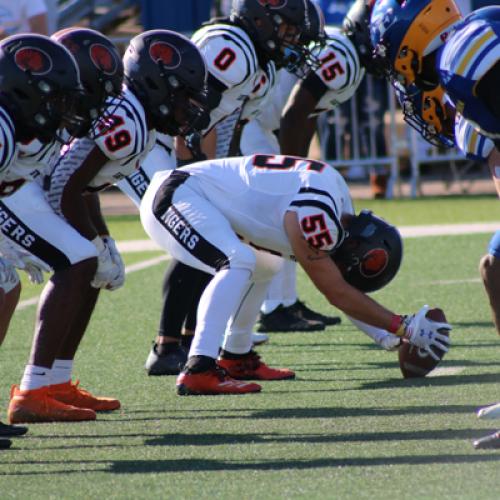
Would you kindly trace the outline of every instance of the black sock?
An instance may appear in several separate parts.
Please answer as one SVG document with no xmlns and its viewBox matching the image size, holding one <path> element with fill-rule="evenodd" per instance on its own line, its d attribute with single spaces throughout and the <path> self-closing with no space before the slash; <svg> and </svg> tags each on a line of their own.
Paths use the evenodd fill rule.
<svg viewBox="0 0 500 500">
<path fill-rule="evenodd" d="M 163 356 L 176 351 L 179 349 L 179 343 L 177 342 L 171 342 L 167 343 L 157 344 L 156 351 L 159 356 Z"/>
<path fill-rule="evenodd" d="M 185 366 L 183 371 L 190 373 L 198 373 L 211 370 L 216 368 L 216 363 L 215 359 L 207 356 L 200 355 L 190 356 Z"/>
<path fill-rule="evenodd" d="M 194 308 L 196 310 L 198 300 L 204 288 L 200 290 L 201 284 L 206 284 L 208 274 L 179 262 L 180 261 L 172 261 L 165 274 L 163 285 L 163 306 L 158 334 L 160 336 L 167 336 L 176 338 L 180 338 L 182 327 L 187 316 L 193 309 L 193 302 L 196 301 Z"/>
<path fill-rule="evenodd" d="M 241 359 L 247 356 L 248 356 L 248 354 L 252 353 L 252 350 L 246 353 L 241 354 L 233 353 L 230 352 L 223 349 L 221 349 L 220 352 L 220 357 L 224 359 L 234 360 Z"/>
<path fill-rule="evenodd" d="M 189 350 L 191 346 L 194 336 L 195 335 L 183 335 L 181 336 L 180 345 L 183 347 Z"/>
</svg>

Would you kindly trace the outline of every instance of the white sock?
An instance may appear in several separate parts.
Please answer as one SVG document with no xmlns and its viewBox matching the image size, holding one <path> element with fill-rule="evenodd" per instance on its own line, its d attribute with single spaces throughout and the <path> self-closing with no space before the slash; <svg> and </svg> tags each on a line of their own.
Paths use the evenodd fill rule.
<svg viewBox="0 0 500 500">
<path fill-rule="evenodd" d="M 50 385 L 51 377 L 51 369 L 46 367 L 34 365 L 26 365 L 20 386 L 20 390 L 33 390 Z"/>
<path fill-rule="evenodd" d="M 69 360 L 55 359 L 52 366 L 51 375 L 51 385 L 61 384 L 70 381 L 72 376 L 73 360 Z"/>
</svg>

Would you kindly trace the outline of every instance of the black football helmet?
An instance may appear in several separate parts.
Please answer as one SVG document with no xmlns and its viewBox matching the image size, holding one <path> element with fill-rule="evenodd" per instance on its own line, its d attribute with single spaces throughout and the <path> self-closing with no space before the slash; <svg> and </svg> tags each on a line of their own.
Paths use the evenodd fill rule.
<svg viewBox="0 0 500 500">
<path fill-rule="evenodd" d="M 82 120 L 75 126 L 70 125 L 66 127 L 72 137 L 82 137 L 90 133 L 97 137 L 94 125 L 98 119 L 106 119 L 105 112 L 107 98 L 120 96 L 124 73 L 122 59 L 115 46 L 107 37 L 96 31 L 85 28 L 74 27 L 61 30 L 52 35 L 52 39 L 63 45 L 71 52 L 77 63 L 80 73 L 80 79 L 86 96 L 78 102 L 77 114 Z"/>
<path fill-rule="evenodd" d="M 333 260 L 339 268 L 345 280 L 360 291 L 371 292 L 381 289 L 389 283 L 397 273 L 401 264 L 403 249 L 402 240 L 399 232 L 396 228 L 380 218 L 373 215 L 371 211 L 363 210 L 356 216 L 351 216 L 344 228 L 348 233 L 343 242 L 332 255 Z"/>
<path fill-rule="evenodd" d="M 357 51 L 361 63 L 367 72 L 377 77 L 383 78 L 385 74 L 383 66 L 377 62 L 371 41 L 370 28 L 370 21 L 371 11 L 374 0 L 356 0 L 350 8 L 343 21 L 343 31 L 347 37 L 351 40 Z"/>
<path fill-rule="evenodd" d="M 131 40 L 124 57 L 124 68 L 127 85 L 136 95 L 143 105 L 155 128 L 164 134 L 185 136 L 208 127 L 210 119 L 209 113 L 213 103 L 208 93 L 207 84 L 207 69 L 203 58 L 197 47 L 187 38 L 177 33 L 166 30 L 152 30 L 141 34 Z"/>
<path fill-rule="evenodd" d="M 302 77 L 307 73 L 306 69 L 320 67 L 315 54 L 325 39 L 323 17 L 319 7 L 309 0 L 233 0 L 231 18 L 235 23 L 243 26 L 257 46 L 279 67 L 283 67 L 289 71 Z M 295 37 L 286 37 L 287 33 L 280 33 L 280 28 L 284 23 L 298 29 Z"/>
<path fill-rule="evenodd" d="M 16 140 L 24 141 L 36 138 L 46 143 L 59 137 L 58 131 L 67 121 L 76 120 L 76 104 L 83 96 L 78 67 L 72 55 L 65 47 L 43 35 L 33 34 L 21 34 L 6 38 L 0 42 L 0 98 L 2 105 L 8 109 L 16 128 Z"/>
</svg>

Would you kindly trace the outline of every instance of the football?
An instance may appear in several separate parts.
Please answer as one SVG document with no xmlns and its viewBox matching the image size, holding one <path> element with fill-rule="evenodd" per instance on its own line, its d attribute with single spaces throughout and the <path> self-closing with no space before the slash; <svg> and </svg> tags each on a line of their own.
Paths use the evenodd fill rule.
<svg viewBox="0 0 500 500">
<path fill-rule="evenodd" d="M 434 369 L 439 364 L 445 353 L 444 351 L 437 349 L 433 349 L 440 359 L 436 360 L 424 350 L 411 344 L 404 338 L 398 351 L 400 368 L 404 378 L 409 378 L 424 377 Z M 440 322 L 447 322 L 444 312 L 440 308 L 429 309 L 426 315 L 428 319 Z M 448 336 L 450 331 L 441 328 L 438 333 Z"/>
</svg>

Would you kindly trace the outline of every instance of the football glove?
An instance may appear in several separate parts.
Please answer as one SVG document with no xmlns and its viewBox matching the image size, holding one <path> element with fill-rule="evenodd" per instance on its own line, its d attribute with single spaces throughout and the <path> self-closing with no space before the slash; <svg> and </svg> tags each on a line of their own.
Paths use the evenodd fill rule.
<svg viewBox="0 0 500 500">
<path fill-rule="evenodd" d="M 439 349 L 444 352 L 448 352 L 450 341 L 449 336 L 441 334 L 438 330 L 443 329 L 451 331 L 452 327 L 447 323 L 434 321 L 425 317 L 429 309 L 429 305 L 424 305 L 418 312 L 413 315 L 405 317 L 403 321 L 404 335 L 408 342 L 428 352 L 431 357 L 436 360 L 440 359 L 438 355 L 433 351 L 433 347 Z"/>
<path fill-rule="evenodd" d="M 110 281 L 106 287 L 107 289 L 112 291 L 117 289 L 124 285 L 125 277 L 125 266 L 120 254 L 116 246 L 116 244 L 113 238 L 109 236 L 103 236 L 102 240 L 109 250 L 112 260 L 116 267 L 117 273 L 114 278 Z"/>
<path fill-rule="evenodd" d="M 19 282 L 19 278 L 15 269 L 11 262 L 4 258 L 5 257 L 0 256 L 0 286 L 6 293 L 13 289 L 17 284 Z"/>
<path fill-rule="evenodd" d="M 5 239 L 1 242 L 1 246 L 0 253 L 15 267 L 25 271 L 28 275 L 31 282 L 35 284 L 42 284 L 44 281 L 44 272 L 50 272 L 53 270 L 40 259 L 33 255 L 23 248 L 10 242 L 9 240 Z"/>
<path fill-rule="evenodd" d="M 94 277 L 91 282 L 91 286 L 95 288 L 108 288 L 111 282 L 118 277 L 120 270 L 114 262 L 111 255 L 109 247 L 106 245 L 101 237 L 98 236 L 91 241 L 96 247 L 98 254 L 98 266 Z"/>
</svg>

